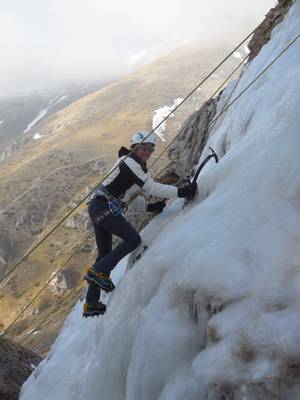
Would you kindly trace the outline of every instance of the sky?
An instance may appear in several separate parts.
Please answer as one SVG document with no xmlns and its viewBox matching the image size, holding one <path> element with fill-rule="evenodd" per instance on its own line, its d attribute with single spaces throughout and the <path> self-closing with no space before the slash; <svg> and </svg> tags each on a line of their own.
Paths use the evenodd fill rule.
<svg viewBox="0 0 300 400">
<path fill-rule="evenodd" d="M 267 12 L 277 1 L 274 0 L 161 0 L 53 0 L 0 0 L 0 47 L 1 51 L 0 74 L 0 95 L 36 90 L 68 82 L 104 81 L 126 74 L 172 49 L 189 41 L 198 40 L 205 46 L 223 42 L 232 47 L 259 23 Z"/>
</svg>

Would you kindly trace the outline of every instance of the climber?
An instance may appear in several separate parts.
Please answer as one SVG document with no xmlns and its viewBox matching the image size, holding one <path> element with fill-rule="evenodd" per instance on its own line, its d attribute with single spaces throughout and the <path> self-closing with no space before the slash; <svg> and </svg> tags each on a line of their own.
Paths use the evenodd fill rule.
<svg viewBox="0 0 300 400">
<path fill-rule="evenodd" d="M 92 267 L 88 269 L 85 278 L 89 285 L 84 306 L 83 317 L 103 314 L 107 306 L 100 301 L 100 289 L 110 293 L 115 287 L 110 277 L 110 273 L 120 260 L 139 246 L 141 242 L 141 237 L 131 224 L 121 215 L 122 209 L 130 199 L 142 190 L 146 196 L 153 195 L 161 198 L 186 197 L 193 197 L 197 189 L 197 183 L 189 183 L 179 189 L 175 186 L 158 183 L 151 178 L 147 171 L 147 161 L 155 148 L 155 136 L 145 131 L 139 131 L 134 134 L 131 140 L 131 150 L 122 146 L 119 152 L 119 159 L 114 166 L 109 175 L 95 191 L 89 204 L 89 213 L 94 229 L 98 251 L 98 255 Z M 166 204 L 164 200 L 147 205 L 147 211 L 158 213 L 162 212 Z M 112 250 L 112 233 L 124 240 Z"/>
</svg>

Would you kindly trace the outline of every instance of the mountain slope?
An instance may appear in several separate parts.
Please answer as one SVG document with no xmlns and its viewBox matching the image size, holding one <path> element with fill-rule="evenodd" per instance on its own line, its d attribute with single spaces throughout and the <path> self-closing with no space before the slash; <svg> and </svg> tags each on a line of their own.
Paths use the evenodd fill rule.
<svg viewBox="0 0 300 400">
<path fill-rule="evenodd" d="M 20 399 L 95 399 L 129 400 L 270 399 L 299 400 L 300 343 L 299 338 L 300 321 L 299 312 L 300 300 L 299 247 L 300 225 L 299 190 L 300 163 L 298 155 L 299 151 L 300 59 L 300 40 L 230 109 L 210 136 L 207 146 L 212 145 L 222 158 L 218 165 L 211 164 L 199 180 L 199 194 L 190 206 L 182 211 L 182 200 L 177 199 L 142 232 L 143 242 L 151 245 L 140 261 L 125 274 L 109 300 L 107 313 L 101 320 L 81 321 L 79 303 L 69 317 L 50 354 L 24 386 Z M 278 53 L 299 33 L 300 5 L 296 1 L 283 23 L 274 28 L 270 42 L 265 46 L 244 72 L 237 93 L 243 90 L 267 64 Z M 218 105 L 219 110 L 230 92 L 231 85 L 223 94 Z M 55 382 L 62 382 L 49 392 L 48 388 Z M 124 268 L 124 260 L 118 267 Z"/>
<path fill-rule="evenodd" d="M 40 139 L 41 136 L 35 129 L 36 124 L 43 119 L 65 107 L 80 98 L 85 96 L 93 91 L 97 90 L 101 87 L 105 86 L 105 83 L 90 84 L 76 83 L 62 87 L 53 88 L 42 91 L 38 91 L 8 96 L 0 97 L 0 161 L 3 161 L 19 148 L 29 141 Z"/>
</svg>

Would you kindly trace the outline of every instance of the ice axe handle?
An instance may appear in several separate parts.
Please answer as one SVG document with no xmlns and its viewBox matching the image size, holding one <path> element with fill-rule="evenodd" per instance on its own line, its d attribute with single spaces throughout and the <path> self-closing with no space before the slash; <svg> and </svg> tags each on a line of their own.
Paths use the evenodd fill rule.
<svg viewBox="0 0 300 400">
<path fill-rule="evenodd" d="M 208 162 L 211 158 L 214 158 L 216 163 L 220 162 L 219 161 L 218 157 L 214 150 L 210 147 L 208 148 L 211 150 L 211 154 L 206 157 L 201 164 L 197 170 L 192 180 L 192 183 L 196 182 L 199 175 L 203 168 Z"/>
<path fill-rule="evenodd" d="M 216 163 L 220 162 L 219 161 L 219 159 L 217 155 L 213 149 L 214 148 L 210 147 L 209 148 L 211 151 L 212 152 L 210 156 L 214 158 Z"/>
</svg>

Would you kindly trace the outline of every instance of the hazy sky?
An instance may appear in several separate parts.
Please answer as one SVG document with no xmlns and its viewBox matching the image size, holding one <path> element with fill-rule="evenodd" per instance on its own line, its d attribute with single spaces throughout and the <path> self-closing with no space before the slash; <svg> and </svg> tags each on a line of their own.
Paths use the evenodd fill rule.
<svg viewBox="0 0 300 400">
<path fill-rule="evenodd" d="M 224 40 L 232 46 L 263 19 L 264 15 L 276 2 L 275 0 L 137 0 L 0 0 L 0 47 L 1 51 L 0 72 L 0 93 L 4 94 L 40 88 L 58 82 L 81 80 L 99 80 L 126 73 L 131 69 L 178 45 L 190 40 L 199 39 L 207 46 L 217 40 Z"/>
</svg>

